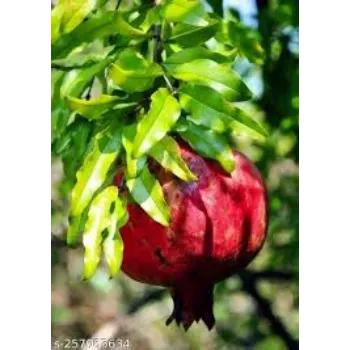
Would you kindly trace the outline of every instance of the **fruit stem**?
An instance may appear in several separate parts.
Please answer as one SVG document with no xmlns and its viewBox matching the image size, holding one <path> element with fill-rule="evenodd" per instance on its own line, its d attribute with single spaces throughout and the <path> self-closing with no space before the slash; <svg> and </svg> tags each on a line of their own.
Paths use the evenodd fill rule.
<svg viewBox="0 0 350 350">
<path fill-rule="evenodd" d="M 161 55 L 162 51 L 161 27 L 161 26 L 162 25 L 154 25 L 153 28 L 153 40 L 154 44 L 153 57 L 153 62 L 156 63 L 161 63 L 162 59 Z M 176 91 L 173 86 L 168 76 L 166 71 L 162 65 L 163 75 L 163 77 L 168 88 L 171 93 L 175 95 Z"/>
<path fill-rule="evenodd" d="M 154 43 L 153 60 L 156 63 L 160 63 L 161 61 L 161 35 L 160 37 L 161 30 L 161 26 L 159 25 L 154 25 L 153 28 L 153 39 Z"/>
</svg>

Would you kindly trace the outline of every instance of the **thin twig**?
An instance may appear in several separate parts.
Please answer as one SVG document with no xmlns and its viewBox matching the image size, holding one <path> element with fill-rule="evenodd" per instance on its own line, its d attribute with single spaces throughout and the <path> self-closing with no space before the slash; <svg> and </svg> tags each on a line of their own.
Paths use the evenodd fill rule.
<svg viewBox="0 0 350 350">
<path fill-rule="evenodd" d="M 161 42 L 161 35 L 160 37 L 161 30 L 161 26 L 159 25 L 154 25 L 153 28 L 153 39 L 154 43 L 153 58 L 153 62 L 158 63 L 162 62 L 161 61 L 161 49 L 162 51 Z"/>
<path fill-rule="evenodd" d="M 163 73 L 163 77 L 165 81 L 168 88 L 172 94 L 176 94 L 177 92 L 177 91 L 173 86 L 171 82 L 169 77 L 168 77 L 167 73 L 163 67 L 162 66 Z"/>
<path fill-rule="evenodd" d="M 118 10 L 120 5 L 122 1 L 121 0 L 117 0 L 117 2 L 115 10 Z"/>
<path fill-rule="evenodd" d="M 240 274 L 241 279 L 243 283 L 243 290 L 249 294 L 255 301 L 259 309 L 261 315 L 268 320 L 274 333 L 281 337 L 287 346 L 289 350 L 299 350 L 299 342 L 292 337 L 279 319 L 275 315 L 272 311 L 269 301 L 260 295 L 256 287 L 256 282 L 250 275 L 246 273 L 244 274 Z"/>
</svg>

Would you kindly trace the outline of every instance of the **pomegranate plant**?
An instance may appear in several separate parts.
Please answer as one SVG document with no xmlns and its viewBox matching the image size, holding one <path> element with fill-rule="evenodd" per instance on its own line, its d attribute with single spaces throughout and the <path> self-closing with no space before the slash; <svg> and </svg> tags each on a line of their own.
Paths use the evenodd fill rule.
<svg viewBox="0 0 350 350">
<path fill-rule="evenodd" d="M 259 42 L 237 19 L 225 20 L 207 11 L 199 0 L 125 1 L 58 0 L 52 10 L 51 17 L 52 51 L 52 151 L 64 161 L 65 187 L 71 194 L 67 244 L 74 246 L 79 242 L 81 233 L 84 247 L 84 279 L 91 278 L 104 255 L 111 278 L 121 269 L 137 281 L 170 287 L 176 308 L 167 323 L 174 319 L 186 328 L 201 318 L 210 329 L 215 324 L 212 309 L 214 284 L 246 266 L 260 250 L 265 238 L 267 223 L 266 192 L 259 172 L 244 155 L 235 150 L 235 135 L 246 133 L 254 137 L 266 137 L 266 132 L 262 125 L 245 112 L 238 103 L 251 99 L 252 94 L 233 67 L 235 60 L 244 57 L 258 64 L 264 58 Z"/>
</svg>

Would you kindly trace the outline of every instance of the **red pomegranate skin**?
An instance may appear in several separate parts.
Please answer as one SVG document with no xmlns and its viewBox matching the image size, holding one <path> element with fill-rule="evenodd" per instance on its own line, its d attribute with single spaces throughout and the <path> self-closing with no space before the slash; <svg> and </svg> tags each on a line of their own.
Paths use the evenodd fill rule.
<svg viewBox="0 0 350 350">
<path fill-rule="evenodd" d="M 174 301 L 174 311 L 167 321 L 168 325 L 173 319 L 187 330 L 193 322 L 202 319 L 210 330 L 215 324 L 213 312 L 213 289 L 215 283 L 230 276 L 247 265 L 261 249 L 266 236 L 268 216 L 266 191 L 260 173 L 251 161 L 241 153 L 233 151 L 237 168 L 229 175 L 216 162 L 203 158 L 197 154 L 186 144 L 180 142 L 181 155 L 189 167 L 198 177 L 198 182 L 184 182 L 155 164 L 151 165 L 151 170 L 161 183 L 165 197 L 171 211 L 170 227 L 165 227 L 152 220 L 135 202 L 128 205 L 129 221 L 121 230 L 124 247 L 122 270 L 130 277 L 140 282 L 169 287 Z M 120 183 L 120 175 L 115 184 Z"/>
</svg>

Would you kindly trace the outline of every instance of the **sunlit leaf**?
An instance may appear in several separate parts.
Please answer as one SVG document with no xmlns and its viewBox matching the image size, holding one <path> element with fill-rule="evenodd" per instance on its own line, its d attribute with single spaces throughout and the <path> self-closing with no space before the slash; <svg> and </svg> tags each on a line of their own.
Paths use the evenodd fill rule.
<svg viewBox="0 0 350 350">
<path fill-rule="evenodd" d="M 207 41 L 214 36 L 218 29 L 218 21 L 211 21 L 205 26 L 198 26 L 182 23 L 180 23 L 174 27 L 170 37 L 168 41 L 177 43 L 185 47 L 196 46 L 201 44 Z"/>
<path fill-rule="evenodd" d="M 248 116 L 245 112 L 226 101 L 221 95 L 221 94 L 209 87 L 196 85 L 184 85 L 180 90 L 180 103 L 182 107 L 190 116 L 190 120 L 197 124 L 204 126 L 218 132 L 223 132 L 234 129 L 238 123 L 253 130 L 257 133 L 263 136 L 267 136 L 266 130 L 256 121 Z"/>
<path fill-rule="evenodd" d="M 72 216 L 77 216 L 81 214 L 88 205 L 96 191 L 101 187 L 105 180 L 109 169 L 112 164 L 116 159 L 119 153 L 121 144 L 121 126 L 112 128 L 100 133 L 95 137 L 93 149 L 91 151 L 85 159 L 83 164 L 77 173 L 77 182 L 72 191 L 71 212 Z"/>
<path fill-rule="evenodd" d="M 119 271 L 122 263 L 123 253 L 124 247 L 122 239 L 119 232 L 120 228 L 125 225 L 128 220 L 128 213 L 126 209 L 126 204 L 117 197 L 114 202 L 114 210 L 110 214 L 110 221 L 107 227 L 108 232 L 103 242 L 103 248 L 104 254 L 109 270 L 110 278 L 115 277 Z"/>
<path fill-rule="evenodd" d="M 61 29 L 63 34 L 69 33 L 78 26 L 91 11 L 95 8 L 97 1 L 95 0 L 60 0 L 59 5 L 63 4 L 65 9 L 63 17 L 61 23 Z"/>
<path fill-rule="evenodd" d="M 84 254 L 84 278 L 89 279 L 93 276 L 99 263 L 101 256 L 101 246 L 103 238 L 103 232 L 107 229 L 111 229 L 111 215 L 110 210 L 112 205 L 118 198 L 118 191 L 116 187 L 112 186 L 105 189 L 93 199 L 90 206 L 83 236 Z M 116 228 L 112 228 L 115 233 Z"/>
<path fill-rule="evenodd" d="M 229 144 L 227 137 L 223 134 L 219 134 L 211 130 L 202 127 L 192 123 L 188 122 L 185 129 L 181 131 L 179 129 L 178 132 L 183 139 L 190 144 L 190 146 L 200 154 L 205 157 L 207 157 L 218 161 L 225 170 L 230 173 L 234 170 L 235 166 L 235 162 L 232 150 Z"/>
<path fill-rule="evenodd" d="M 143 155 L 159 141 L 161 140 L 172 127 L 180 116 L 181 110 L 179 103 L 165 88 L 159 88 L 151 97 L 151 104 L 150 109 L 146 115 L 142 118 L 138 124 L 134 143 L 133 154 L 135 157 L 139 157 Z"/>
<path fill-rule="evenodd" d="M 206 25 L 207 21 L 205 20 L 206 12 L 203 6 L 199 0 L 169 0 L 165 3 L 164 18 L 169 22 L 179 22 L 194 25 Z"/>
<path fill-rule="evenodd" d="M 55 42 L 51 49 L 51 53 L 52 59 L 56 59 L 65 57 L 75 48 L 84 43 L 88 43 L 107 36 L 118 34 L 132 38 L 141 38 L 145 36 L 145 32 L 133 27 L 127 23 L 122 14 L 118 12 L 111 12 L 104 12 L 98 13 L 86 21 L 82 23 L 70 33 L 62 36 Z"/>
<path fill-rule="evenodd" d="M 153 146 L 147 153 L 158 162 L 164 168 L 168 170 L 184 181 L 193 181 L 197 180 L 196 175 L 191 172 L 186 163 L 181 157 L 181 152 L 179 147 L 174 139 L 169 136 L 166 136 Z"/>
<path fill-rule="evenodd" d="M 83 218 L 83 214 L 78 216 L 69 218 L 69 224 L 68 228 L 66 241 L 69 246 L 75 246 L 78 240 L 79 234 L 83 231 L 84 227 L 85 221 Z"/>
<path fill-rule="evenodd" d="M 218 63 L 225 63 L 232 62 L 232 57 L 223 55 L 209 50 L 203 47 L 195 47 L 191 48 L 187 48 L 173 54 L 165 60 L 165 64 L 181 64 L 191 62 L 198 59 L 209 59 L 214 61 Z"/>
<path fill-rule="evenodd" d="M 78 50 L 74 50 L 71 54 L 64 58 L 53 60 L 51 62 L 51 66 L 58 69 L 63 68 L 79 68 L 89 66 L 100 61 L 105 59 L 113 49 L 113 46 L 104 47 L 101 42 L 96 41 Z"/>
<path fill-rule="evenodd" d="M 111 56 L 98 63 L 86 68 L 72 70 L 66 74 L 65 79 L 62 85 L 61 92 L 61 96 L 65 96 L 78 97 L 83 93 L 85 89 L 95 76 L 105 69 L 107 66 L 113 59 Z"/>
<path fill-rule="evenodd" d="M 100 95 L 99 97 L 88 100 L 82 99 L 77 98 L 68 96 L 67 98 L 69 106 L 71 110 L 80 114 L 81 115 L 86 117 L 90 119 L 94 119 L 99 118 L 102 114 L 106 112 L 114 106 L 121 99 L 117 96 L 105 95 Z"/>
<path fill-rule="evenodd" d="M 225 65 L 221 65 L 209 59 L 198 59 L 191 62 L 182 64 L 165 64 L 165 66 L 172 76 L 178 79 L 195 84 L 208 85 L 222 94 L 228 101 L 243 101 L 251 98 L 251 92 L 242 80 L 238 74 L 229 67 Z"/>
<path fill-rule="evenodd" d="M 170 217 L 170 211 L 166 202 L 164 198 L 163 192 L 161 186 L 157 180 L 149 171 L 147 167 L 145 167 L 138 177 L 134 179 L 128 179 L 126 184 L 133 198 L 152 219 L 164 226 L 168 226 Z"/>
<path fill-rule="evenodd" d="M 136 124 L 132 124 L 123 128 L 122 144 L 126 152 L 126 156 L 127 174 L 129 178 L 133 178 L 137 176 L 144 167 L 147 160 L 147 156 L 142 156 L 135 159 L 132 154 L 133 150 L 134 141 L 136 133 Z"/>
<path fill-rule="evenodd" d="M 151 87 L 156 77 L 161 76 L 163 72 L 161 68 L 158 64 L 148 61 L 139 53 L 135 50 L 131 49 L 126 49 L 120 54 L 116 63 L 111 65 L 109 72 L 109 76 L 115 85 L 116 85 L 126 92 L 131 92 L 145 91 Z"/>
<path fill-rule="evenodd" d="M 65 7 L 64 4 L 58 4 L 52 9 L 51 14 L 51 43 L 53 43 L 58 39 L 61 34 L 61 22 L 65 11 Z"/>
</svg>

